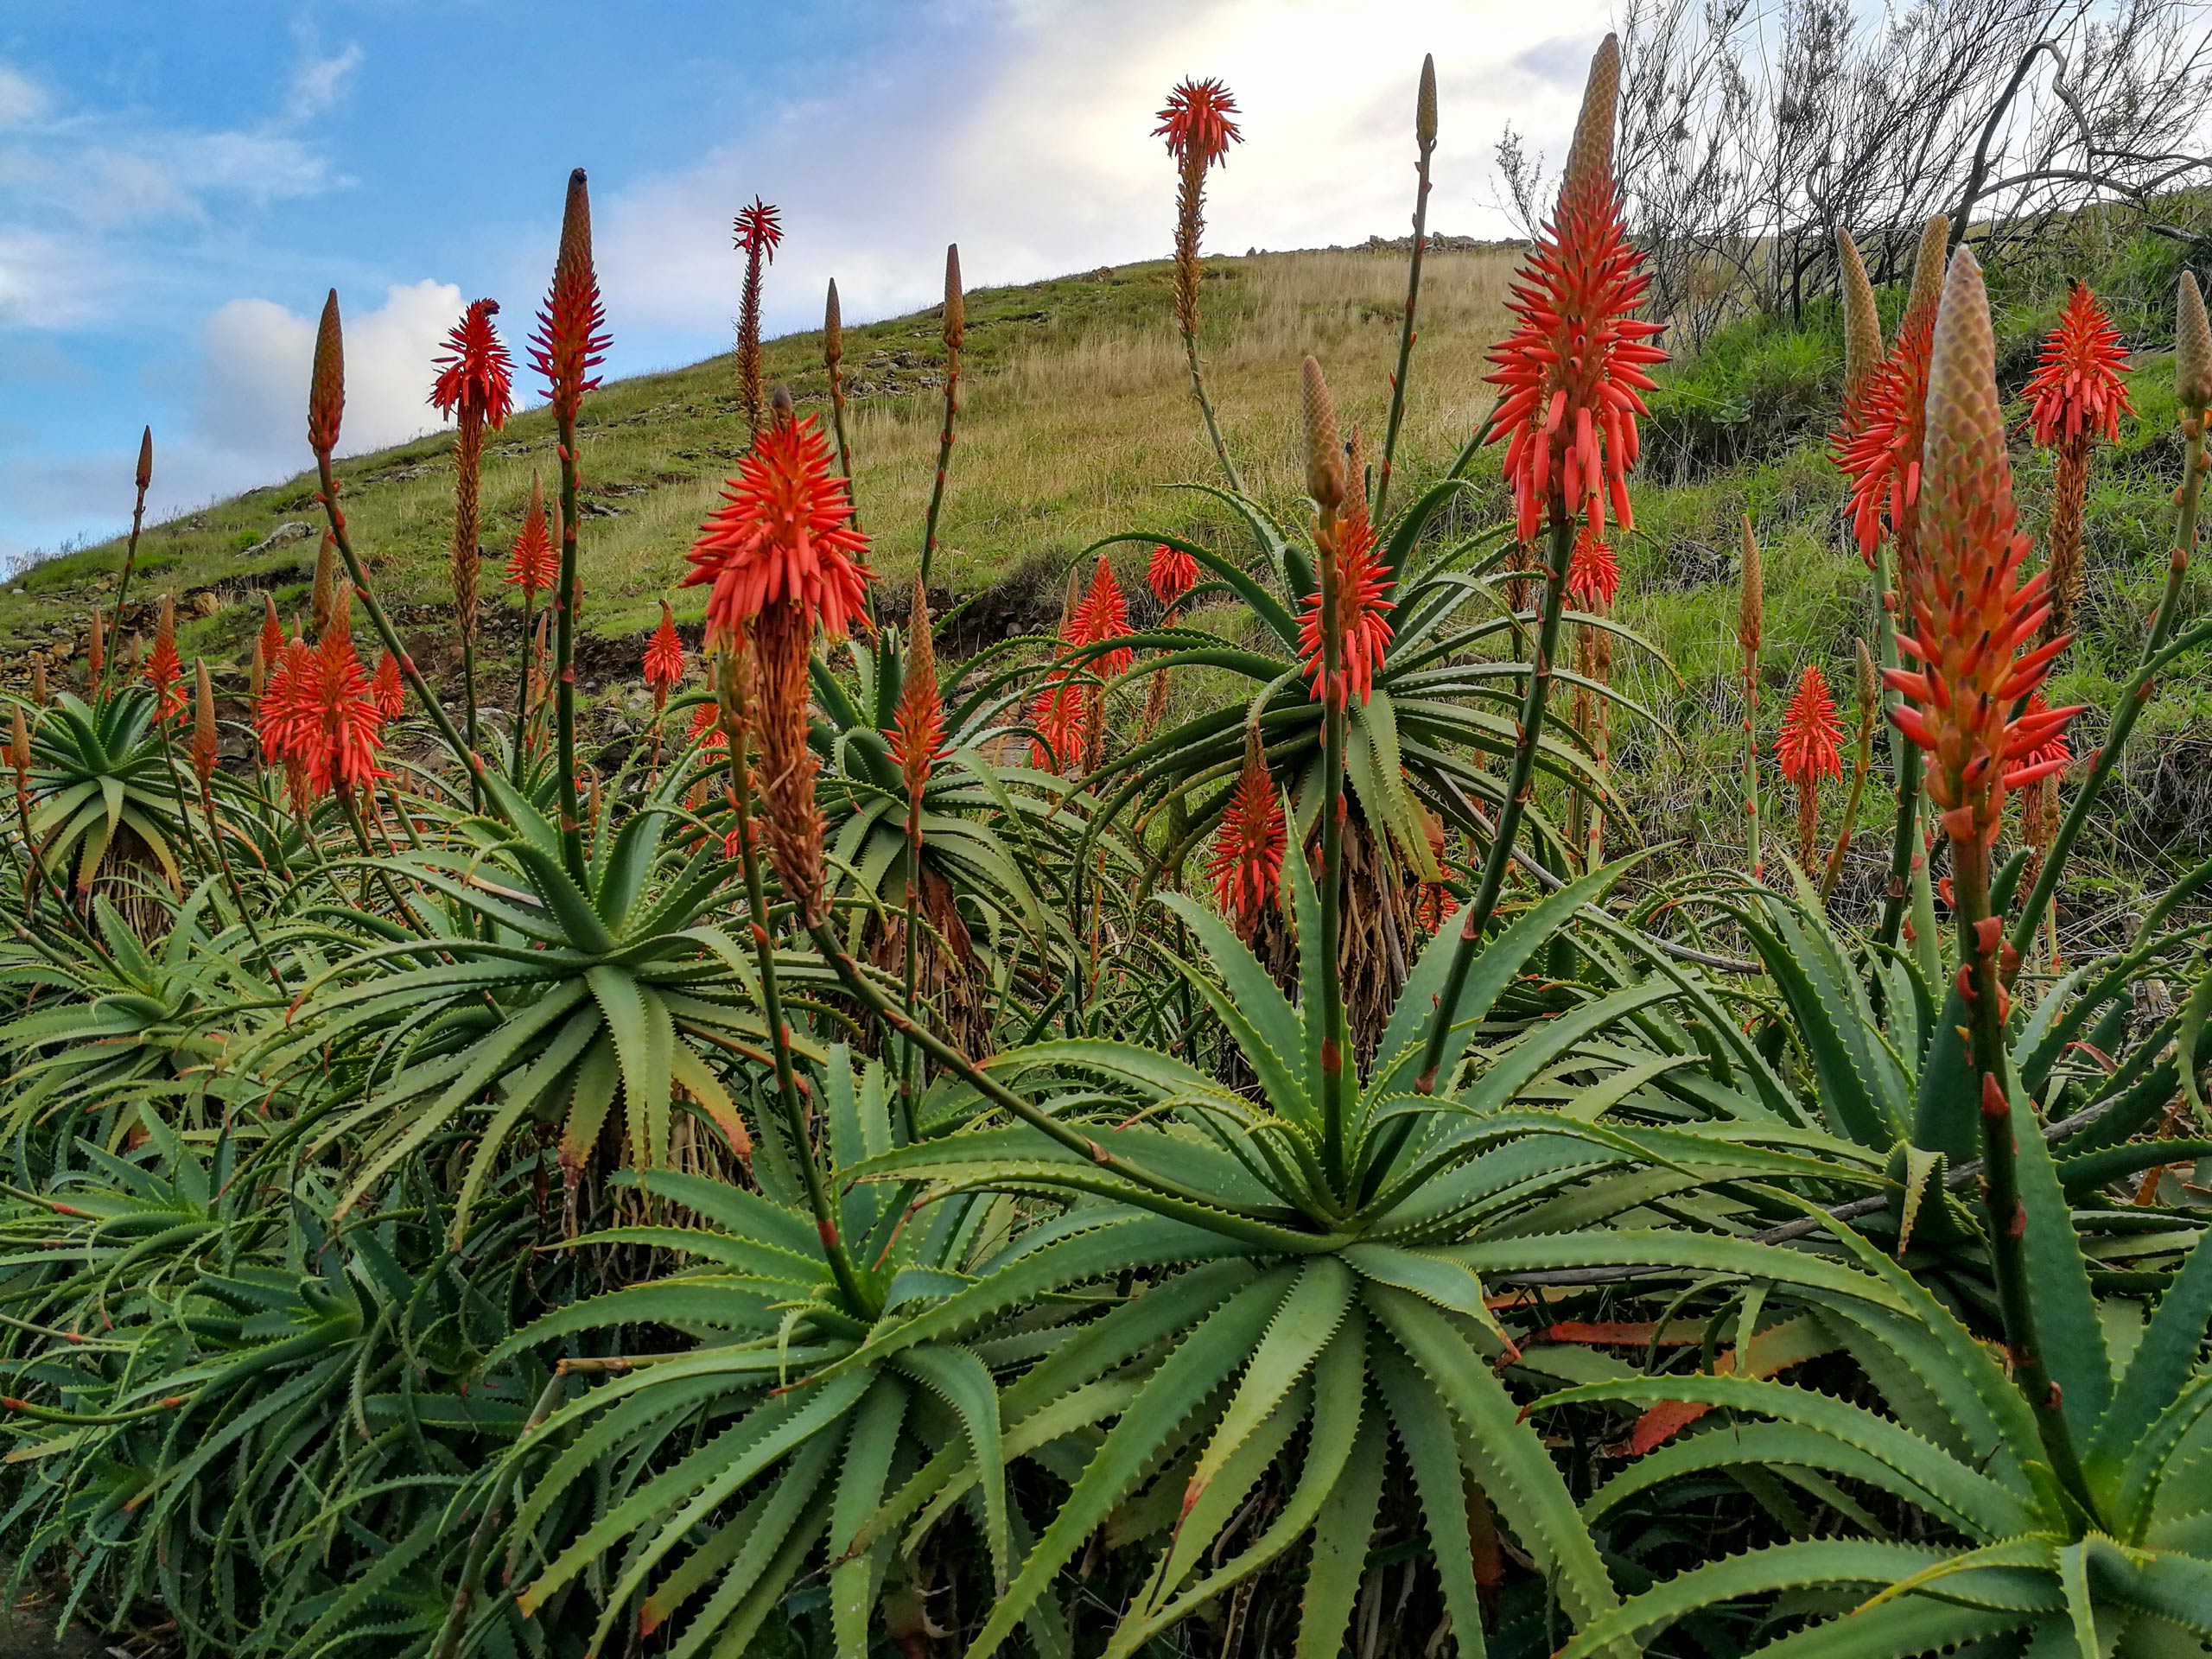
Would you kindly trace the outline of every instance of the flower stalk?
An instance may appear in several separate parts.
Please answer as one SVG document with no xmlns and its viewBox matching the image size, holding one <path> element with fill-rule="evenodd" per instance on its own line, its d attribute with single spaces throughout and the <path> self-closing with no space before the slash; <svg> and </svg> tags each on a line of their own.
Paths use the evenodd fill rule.
<svg viewBox="0 0 2212 1659">
<path fill-rule="evenodd" d="M 1760 823 L 1758 755 L 1758 729 L 1759 702 L 1758 660 L 1763 634 L 1763 575 L 1759 551 L 1749 514 L 1741 517 L 1742 557 L 1738 639 L 1741 658 L 1741 691 L 1743 715 L 1746 864 L 1753 883 L 1763 880 L 1763 844 Z"/>
<path fill-rule="evenodd" d="M 1193 392 L 1209 437 L 1230 491 L 1242 494 L 1244 486 L 1226 448 L 1206 387 L 1198 343 L 1201 270 L 1199 250 L 1204 222 L 1204 196 L 1206 175 L 1212 167 L 1224 162 L 1230 145 L 1241 141 L 1235 99 L 1217 79 L 1183 80 L 1172 89 L 1153 136 L 1164 138 L 1179 169 L 1178 211 L 1173 253 L 1173 293 L 1177 326 L 1184 345 Z"/>
<path fill-rule="evenodd" d="M 944 409 L 933 486 L 925 515 L 919 570 L 921 582 L 926 586 L 932 571 L 938 526 L 955 435 L 961 352 L 964 335 L 964 306 L 957 244 L 947 246 L 942 335 L 946 353 Z M 841 429 L 839 439 L 842 454 L 843 439 Z"/>
<path fill-rule="evenodd" d="M 1395 367 L 1390 377 L 1390 399 L 1372 510 L 1374 519 L 1387 523 L 1387 506 L 1400 430 L 1411 352 L 1416 338 L 1416 313 L 1425 252 L 1427 207 L 1431 188 L 1430 164 L 1438 137 L 1438 105 L 1433 55 L 1425 54 L 1416 99 L 1417 184 L 1406 296 Z"/>
<path fill-rule="evenodd" d="M 135 468 L 135 499 L 124 561 L 118 582 L 115 611 L 120 626 L 127 600 L 142 531 L 146 497 L 152 476 L 153 448 L 149 425 L 142 429 L 142 441 Z M 97 702 L 104 687 L 104 664 L 94 663 L 93 701 Z M 43 704 L 42 694 L 38 700 Z"/>
<path fill-rule="evenodd" d="M 546 379 L 557 432 L 560 469 L 559 566 L 555 591 L 555 719 L 561 839 L 564 862 L 576 880 L 585 880 L 585 861 L 578 801 L 574 657 L 578 588 L 577 565 L 579 471 L 576 423 L 582 395 L 600 384 L 590 372 L 601 362 L 608 342 L 594 263 L 588 181 L 584 168 L 575 168 L 569 178 L 558 254 L 549 295 L 532 344 L 532 361 Z"/>
</svg>

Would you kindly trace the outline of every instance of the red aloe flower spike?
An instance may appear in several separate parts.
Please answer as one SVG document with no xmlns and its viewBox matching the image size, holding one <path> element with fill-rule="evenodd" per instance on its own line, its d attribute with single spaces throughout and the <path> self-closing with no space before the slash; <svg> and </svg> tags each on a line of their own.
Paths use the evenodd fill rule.
<svg viewBox="0 0 2212 1659">
<path fill-rule="evenodd" d="M 1920 553 L 1903 574 L 1910 632 L 1900 632 L 1899 645 L 1919 666 L 1885 671 L 1885 680 L 1907 700 L 1891 711 L 1901 730 L 1929 754 L 1925 785 L 1946 832 L 1981 865 L 1999 831 L 2003 793 L 2054 771 L 2060 763 L 2027 760 L 2078 708 L 2010 716 L 2040 688 L 2066 635 L 2024 650 L 2049 614 L 2045 577 L 2021 578 L 2031 543 L 2018 531 L 1994 372 L 1994 347 L 1982 276 L 1971 250 L 1962 246 L 1952 261 L 1933 338 L 1927 412 L 1927 481 L 1919 523 Z"/>
<path fill-rule="evenodd" d="M 1077 756 L 1086 708 L 1082 686 L 1056 669 L 1033 701 L 1028 715 L 1034 729 L 1031 745 L 1031 765 L 1041 770 L 1061 771 Z"/>
<path fill-rule="evenodd" d="M 654 694 L 656 710 L 664 708 L 670 694 L 681 679 L 685 667 L 681 641 L 676 629 L 669 601 L 662 600 L 662 621 L 649 642 L 644 656 L 643 677 Z"/>
<path fill-rule="evenodd" d="M 757 437 L 762 425 L 763 406 L 760 321 L 763 268 L 772 261 L 782 234 L 779 209 L 757 197 L 739 213 L 734 223 L 734 245 L 747 257 L 741 291 L 735 366 L 741 402 L 751 429 Z"/>
<path fill-rule="evenodd" d="M 850 524 L 850 501 L 844 480 L 830 474 L 829 446 L 812 416 L 803 422 L 785 421 L 765 432 L 724 489 L 724 503 L 709 518 L 687 556 L 693 567 L 683 585 L 713 584 L 707 613 L 710 632 L 733 632 L 773 603 L 788 600 L 801 607 L 810 627 L 817 618 L 830 638 L 842 639 L 855 617 L 866 620 L 866 583 L 874 575 L 862 563 L 869 539 Z"/>
<path fill-rule="evenodd" d="M 102 674 L 105 660 L 105 627 L 100 607 L 96 603 L 91 607 L 86 647 L 88 683 L 97 685 Z"/>
<path fill-rule="evenodd" d="M 373 787 L 375 780 L 384 775 L 377 762 L 385 717 L 378 707 L 367 672 L 362 667 L 350 632 L 351 583 L 341 581 L 330 627 L 315 648 L 313 716 L 315 741 L 305 757 L 310 787 L 318 796 L 334 787 L 345 791 Z"/>
<path fill-rule="evenodd" d="M 381 652 L 372 681 L 372 700 L 382 720 L 388 721 L 400 715 L 405 706 L 406 692 L 397 658 L 388 651 Z"/>
<path fill-rule="evenodd" d="M 557 421 L 573 422 L 584 393 L 600 385 L 591 372 L 601 364 L 610 342 L 594 264 L 587 175 L 582 168 L 573 170 L 568 188 L 563 229 L 552 283 L 530 345 L 532 366 L 546 379 L 549 398 Z"/>
<path fill-rule="evenodd" d="M 164 595 L 154 645 L 142 671 L 156 694 L 156 718 L 165 722 L 181 713 L 188 700 L 181 685 L 182 668 L 175 641 L 175 610 L 173 595 Z"/>
<path fill-rule="evenodd" d="M 1172 90 L 1153 135 L 1165 138 L 1179 172 L 1173 268 L 1173 307 L 1178 329 L 1184 345 L 1195 399 L 1230 490 L 1242 493 L 1244 486 L 1226 448 L 1205 385 L 1198 344 L 1205 179 L 1209 169 L 1224 161 L 1229 147 L 1242 138 L 1232 116 L 1237 111 L 1235 100 L 1218 79 L 1185 79 Z"/>
<path fill-rule="evenodd" d="M 524 516 L 512 543 L 504 577 L 507 584 L 521 586 L 528 596 L 550 589 L 557 574 L 557 556 L 550 537 L 541 478 L 533 471 L 531 490 Z"/>
<path fill-rule="evenodd" d="M 1855 538 L 1868 568 L 1885 534 L 1895 537 L 1901 569 L 1910 563 L 1917 550 L 1916 518 L 1922 480 L 1929 358 L 1949 219 L 1939 214 L 1929 220 L 1921 238 L 1911 292 L 1896 342 L 1882 362 L 1866 372 L 1846 398 L 1841 423 L 1830 444 L 1831 458 L 1849 480 L 1848 503 Z"/>
<path fill-rule="evenodd" d="M 190 754 L 195 777 L 205 792 L 217 764 L 219 757 L 219 738 L 211 681 L 206 663 L 203 658 L 195 661 L 194 713 L 194 729 Z"/>
<path fill-rule="evenodd" d="M 2031 402 L 2031 422 L 2036 444 L 2047 447 L 2082 442 L 2100 435 L 2108 442 L 2117 441 L 2119 416 L 2133 411 L 2121 378 L 2131 372 L 2116 329 L 2086 283 L 2071 282 L 2069 297 L 2060 320 L 2044 341 L 2037 367 L 2023 391 Z"/>
<path fill-rule="evenodd" d="M 340 435 L 345 396 L 342 330 L 335 288 L 329 289 L 320 320 L 314 356 L 308 404 L 308 435 L 311 448 L 319 457 L 327 457 L 334 449 Z"/>
<path fill-rule="evenodd" d="M 1503 390 L 1489 441 L 1510 441 L 1503 469 L 1515 494 L 1517 537 L 1531 541 L 1546 506 L 1560 515 L 1589 499 L 1601 515 L 1607 502 L 1624 530 L 1634 525 L 1624 480 L 1639 448 L 1637 418 L 1647 412 L 1639 393 L 1655 385 L 1647 371 L 1666 354 L 1649 342 L 1663 325 L 1633 316 L 1650 282 L 1625 233 L 1612 167 L 1612 134 L 1619 79 L 1618 42 L 1609 34 L 1594 58 L 1581 115 L 1554 210 L 1515 283 L 1508 303 L 1517 326 L 1491 356 L 1497 370 L 1487 378 Z"/>
<path fill-rule="evenodd" d="M 1198 79 L 1185 78 L 1170 91 L 1166 106 L 1157 113 L 1158 124 L 1152 136 L 1165 138 L 1171 153 L 1178 162 L 1187 162 L 1194 159 L 1201 168 L 1208 168 L 1224 162 L 1230 144 L 1241 141 L 1242 135 L 1233 118 L 1238 111 L 1235 99 L 1220 80 L 1211 78 Z"/>
<path fill-rule="evenodd" d="M 265 666 L 273 667 L 281 658 L 285 645 L 285 637 L 274 604 L 273 596 L 264 589 L 264 617 L 257 639 Z"/>
<path fill-rule="evenodd" d="M 912 600 L 908 645 L 900 695 L 888 740 L 892 758 L 900 770 L 911 799 L 919 801 L 935 762 L 947 752 L 943 703 L 938 682 L 926 592 L 917 577 Z"/>
<path fill-rule="evenodd" d="M 1620 579 L 1618 565 L 1611 546 L 1599 536 L 1595 525 L 1586 519 L 1577 535 L 1567 575 L 1567 594 L 1580 610 L 1599 614 L 1609 613 L 1617 595 Z"/>
<path fill-rule="evenodd" d="M 688 732 L 688 741 L 702 743 L 702 748 L 708 750 L 727 747 L 726 736 L 719 724 L 717 707 L 713 702 L 702 703 L 695 708 Z"/>
<path fill-rule="evenodd" d="M 1148 587 L 1164 607 L 1172 607 L 1197 583 L 1198 564 L 1193 556 L 1166 544 L 1157 545 L 1150 557 L 1146 575 Z"/>
<path fill-rule="evenodd" d="M 2045 640 L 2071 631 L 2082 584 L 2082 543 L 2089 448 L 2096 437 L 2116 441 L 2120 415 L 2133 412 L 2121 378 L 2130 372 L 2117 333 L 2089 289 L 2075 281 L 2060 321 L 2044 342 L 2038 366 L 2024 390 L 2031 403 L 2030 422 L 2037 444 L 2057 450 L 2045 566 L 2052 608 L 2042 632 Z"/>
<path fill-rule="evenodd" d="M 1102 555 L 1097 560 L 1091 582 L 1075 618 L 1070 643 L 1079 649 L 1126 636 L 1130 632 L 1127 601 L 1107 558 Z M 1134 660 L 1134 649 L 1126 645 L 1090 659 L 1086 667 L 1100 678 L 1109 680 L 1128 671 Z"/>
<path fill-rule="evenodd" d="M 473 415 L 497 431 L 512 409 L 512 359 L 491 320 L 500 311 L 497 302 L 486 297 L 471 302 L 447 337 L 444 352 L 435 365 L 437 373 L 429 401 L 445 416 L 466 423 Z"/>
<path fill-rule="evenodd" d="M 1817 832 L 1819 787 L 1823 779 L 1840 776 L 1840 728 L 1829 688 L 1818 664 L 1808 664 L 1786 709 L 1775 748 L 1784 777 L 1796 785 L 1797 798 L 1797 851 L 1800 868 L 1810 871 Z"/>
<path fill-rule="evenodd" d="M 307 715 L 311 713 L 310 688 L 315 671 L 313 648 L 297 638 L 287 643 L 269 670 L 257 710 L 257 726 L 265 759 L 273 762 L 296 759 L 308 747 Z"/>
<path fill-rule="evenodd" d="M 1776 753 L 1784 779 L 1795 784 L 1816 787 L 1821 779 L 1840 776 L 1840 742 L 1842 733 L 1832 693 L 1820 666 L 1808 664 L 1784 711 L 1781 730 L 1776 741 Z"/>
<path fill-rule="evenodd" d="M 1363 511 L 1355 510 L 1340 518 L 1336 527 L 1337 549 L 1332 556 L 1338 563 L 1336 590 L 1341 672 L 1338 679 L 1325 687 L 1325 697 L 1341 709 L 1352 696 L 1363 706 L 1371 696 L 1374 672 L 1382 661 L 1394 632 L 1388 619 L 1393 609 L 1392 584 L 1379 563 L 1374 531 Z M 1322 632 L 1322 599 L 1319 587 L 1306 597 L 1300 623 L 1300 653 L 1314 702 L 1325 700 L 1325 644 Z"/>
<path fill-rule="evenodd" d="M 1248 943 L 1265 911 L 1276 899 L 1287 841 L 1282 800 L 1269 776 L 1257 730 L 1249 726 L 1243 766 L 1225 810 L 1209 862 L 1209 874 L 1215 884 L 1217 906 Z"/>
</svg>

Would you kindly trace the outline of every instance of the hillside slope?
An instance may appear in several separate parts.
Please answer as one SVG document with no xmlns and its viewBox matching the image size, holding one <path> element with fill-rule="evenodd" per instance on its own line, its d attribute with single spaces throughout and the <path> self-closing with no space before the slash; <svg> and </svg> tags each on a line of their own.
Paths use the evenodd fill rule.
<svg viewBox="0 0 2212 1659">
<path fill-rule="evenodd" d="M 1654 648 L 1618 654 L 1613 683 L 1651 716 L 1616 721 L 1612 759 L 1634 814 L 1621 839 L 1674 842 L 1673 860 L 1742 866 L 1740 658 L 1735 642 L 1740 517 L 1751 517 L 1766 568 L 1761 752 L 1802 668 L 1819 663 L 1848 712 L 1857 641 L 1873 637 L 1872 583 L 1837 531 L 1842 485 L 1823 448 L 1841 391 L 1841 329 L 1825 300 L 1796 321 L 1737 323 L 1661 374 L 1634 488 L 1638 528 L 1619 541 L 1621 620 Z M 1051 626 L 1069 563 L 1096 539 L 1122 530 L 1174 530 L 1240 550 L 1245 535 L 1207 495 L 1173 485 L 1218 482 L 1172 324 L 1167 265 L 1158 262 L 969 294 L 957 435 L 934 583 L 941 615 L 966 600 L 944 644 L 955 658 L 1004 633 Z M 2135 352 L 2134 412 L 2093 467 L 2080 634 L 2061 661 L 2053 700 L 2090 706 L 2072 733 L 2077 755 L 2095 747 L 2164 582 L 2179 459 L 2170 349 L 2178 253 L 2170 243 L 2085 220 L 2074 241 L 1993 280 L 2002 384 L 2018 390 L 2075 272 L 2095 284 Z M 634 696 L 640 647 L 664 594 L 696 622 L 701 596 L 675 586 L 744 435 L 728 355 L 685 369 L 612 383 L 584 402 L 583 682 Z M 1205 292 L 1209 383 L 1249 489 L 1294 520 L 1300 485 L 1296 364 L 1310 350 L 1324 361 L 1346 422 L 1381 433 L 1405 289 L 1402 251 L 1362 249 L 1209 259 Z M 162 593 L 179 596 L 183 655 L 204 654 L 237 690 L 264 588 L 288 616 L 305 608 L 321 519 L 305 474 L 147 531 L 125 631 L 148 630 Z M 2120 806 L 2069 872 L 2069 913 L 2094 935 L 2124 927 L 2142 889 L 2212 853 L 2212 669 L 2197 661 L 2163 683 L 2121 766 Z M 942 412 L 943 345 L 934 309 L 845 330 L 858 505 L 893 614 L 918 556 Z M 418 660 L 448 683 L 457 666 L 445 576 L 452 501 L 449 435 L 347 460 L 340 467 L 356 538 Z M 1399 461 L 1417 480 L 1447 467 L 1491 402 L 1484 355 L 1503 331 L 1510 250 L 1431 252 Z M 519 647 L 520 603 L 497 577 L 537 469 L 555 477 L 550 420 L 536 411 L 516 416 L 486 450 L 486 620 L 479 674 L 487 700 L 505 702 Z M 21 683 L 32 648 L 80 658 L 89 606 L 111 601 L 123 550 L 111 543 L 42 563 L 0 594 L 0 677 Z M 767 378 L 789 384 L 804 413 L 827 404 L 818 333 L 769 342 Z M 2050 460 L 2020 439 L 2013 453 L 2024 529 L 2040 537 L 2049 508 Z M 1846 866 L 1842 904 L 1871 903 L 1883 877 L 1878 836 L 1862 836 Z M 1494 454 L 1478 463 L 1460 524 L 1497 523 L 1505 507 Z M 2212 612 L 2202 559 L 2183 597 L 2185 619 Z M 1834 832 L 1842 791 L 1823 799 L 1823 836 Z M 1182 676 L 1178 699 L 1203 701 L 1214 689 Z M 1114 555 L 1133 587 L 1141 549 Z M 1865 823 L 1885 818 L 1877 776 Z"/>
<path fill-rule="evenodd" d="M 969 294 L 957 435 L 934 581 L 961 597 L 1002 588 L 1009 604 L 1055 590 L 1067 561 L 1099 536 L 1141 526 L 1192 531 L 1220 520 L 1204 497 L 1157 487 L 1179 480 L 1217 482 L 1171 320 L 1167 265 L 1160 262 Z M 1404 257 L 1390 251 L 1321 251 L 1209 260 L 1205 284 L 1210 380 L 1230 442 L 1255 493 L 1286 504 L 1297 488 L 1296 367 L 1306 350 L 1327 363 L 1349 419 L 1380 431 L 1403 301 Z M 730 356 L 724 354 L 683 370 L 613 382 L 585 400 L 581 441 L 586 509 L 580 556 L 587 631 L 618 639 L 650 626 L 745 437 Z M 286 613 L 303 603 L 321 526 L 308 473 L 147 530 L 125 628 L 145 628 L 161 594 L 174 591 L 188 617 L 182 650 L 237 661 L 268 588 Z M 903 583 L 917 560 L 941 420 L 944 353 L 938 309 L 844 330 L 856 499 L 880 575 Z M 1509 256 L 1487 251 L 1432 253 L 1421 301 L 1422 338 L 1401 454 L 1419 471 L 1448 463 L 1491 401 L 1481 355 L 1501 332 Z M 435 648 L 451 520 L 450 434 L 341 461 L 349 522 L 382 591 Z M 88 606 L 113 594 L 124 550 L 116 541 L 41 563 L 0 593 L 0 646 L 18 674 L 29 648 L 79 654 Z M 487 594 L 524 507 L 533 470 L 556 476 L 550 418 L 542 410 L 517 416 L 486 445 L 483 483 Z M 827 408 L 820 334 L 813 331 L 767 343 L 766 378 L 789 385 L 803 414 Z M 488 626 L 495 637 L 516 626 L 520 607 L 499 588 Z M 700 596 L 678 592 L 678 615 L 699 614 Z"/>
</svg>

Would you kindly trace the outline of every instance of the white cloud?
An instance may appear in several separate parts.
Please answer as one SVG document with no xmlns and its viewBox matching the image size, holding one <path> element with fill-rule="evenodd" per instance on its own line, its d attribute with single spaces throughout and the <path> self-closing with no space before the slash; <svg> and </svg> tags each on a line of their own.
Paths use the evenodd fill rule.
<svg viewBox="0 0 2212 1659">
<path fill-rule="evenodd" d="M 201 328 L 191 378 L 193 395 L 187 416 L 192 435 L 214 450 L 257 461 L 273 477 L 306 464 L 305 416 L 316 321 L 264 299 L 231 301 L 212 314 Z M 368 310 L 348 308 L 341 295 L 346 373 L 340 452 L 349 454 L 385 447 L 437 428 L 441 420 L 427 401 L 434 377 L 433 359 L 464 307 L 458 286 L 427 279 L 386 289 L 382 303 Z"/>
<path fill-rule="evenodd" d="M 1209 184 L 1207 246 L 1224 251 L 1304 246 L 1404 232 L 1411 207 L 1412 105 L 1422 50 L 1436 54 L 1442 115 L 1431 230 L 1495 235 L 1510 233 L 1491 207 L 1491 149 L 1508 116 L 1540 146 L 1564 150 L 1586 63 L 1608 20 L 1605 0 L 1510 7 L 1493 0 L 1402 0 L 1381 29 L 1370 7 L 1342 0 L 1135 0 L 1107 8 L 1004 1 L 954 16 L 931 12 L 929 33 L 887 44 L 881 61 L 856 67 L 830 92 L 787 103 L 757 134 L 716 148 L 696 166 L 617 191 L 601 208 L 600 259 L 612 323 L 688 335 L 724 327 L 734 309 L 738 269 L 728 232 L 731 213 L 756 191 L 784 207 L 788 234 L 770 285 L 772 325 L 810 326 L 832 274 L 851 315 L 879 315 L 926 302 L 938 289 L 944 243 L 957 240 L 970 285 L 1019 281 L 1166 251 L 1172 220 L 1174 176 L 1151 118 L 1169 86 L 1185 75 L 1221 75 L 1238 98 L 1245 140 Z"/>
<path fill-rule="evenodd" d="M 75 238 L 0 222 L 0 328 L 59 329 L 82 324 L 104 313 L 112 295 L 112 271 L 99 259 L 96 251 Z"/>
<path fill-rule="evenodd" d="M 50 99 L 44 89 L 29 77 L 4 61 L 0 61 L 0 131 L 32 125 L 44 118 L 50 106 Z"/>
<path fill-rule="evenodd" d="M 335 54 L 320 55 L 311 32 L 298 32 L 302 54 L 293 73 L 284 97 L 286 119 L 294 124 L 302 123 L 330 109 L 343 98 L 347 80 L 364 59 L 363 50 L 358 43 L 350 43 Z"/>
<path fill-rule="evenodd" d="M 246 297 L 227 302 L 205 319 L 178 384 L 186 391 L 181 428 L 157 431 L 149 518 L 156 520 L 304 470 L 312 461 L 306 439 L 306 403 L 311 372 L 316 321 L 266 300 Z M 340 449 L 343 455 L 378 448 L 436 429 L 442 420 L 428 400 L 435 373 L 432 362 L 464 305 L 458 286 L 428 279 L 386 289 L 379 304 L 344 309 L 346 394 Z M 89 454 L 0 454 L 0 493 L 15 521 L 44 539 L 46 525 L 58 535 L 92 525 L 108 534 L 128 517 L 135 441 L 130 448 Z M 0 538 L 0 573 L 25 550 L 21 536 Z"/>
</svg>

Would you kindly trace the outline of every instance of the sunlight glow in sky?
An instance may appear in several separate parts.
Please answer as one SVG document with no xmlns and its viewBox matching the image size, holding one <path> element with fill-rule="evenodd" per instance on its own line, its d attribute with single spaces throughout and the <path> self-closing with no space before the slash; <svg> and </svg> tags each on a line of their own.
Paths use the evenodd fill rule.
<svg viewBox="0 0 2212 1659">
<path fill-rule="evenodd" d="M 728 220 L 755 191 L 783 207 L 786 238 L 767 286 L 770 332 L 815 326 L 831 275 L 853 321 L 928 305 L 940 287 L 944 244 L 957 239 L 970 285 L 996 286 L 1166 253 L 1173 219 L 1173 168 L 1149 129 L 1166 87 L 1184 74 L 1221 76 L 1240 100 L 1245 140 L 1211 188 L 1207 247 L 1225 252 L 1344 243 L 1403 232 L 1411 202 L 1411 105 L 1422 52 L 1436 54 L 1442 111 L 1431 229 L 1502 236 L 1490 150 L 1507 119 L 1554 156 L 1564 149 L 1588 55 L 1610 20 L 1604 0 L 1529 6 L 1500 0 L 668 0 L 633 11 L 562 0 L 507 8 L 483 0 L 330 0 L 298 3 L 105 0 L 0 19 L 0 563 L 124 524 L 139 426 L 155 427 L 156 517 L 290 474 L 307 464 L 303 408 L 315 313 L 334 283 L 347 318 L 347 448 L 377 448 L 434 427 L 426 399 L 436 344 L 469 297 L 496 296 L 517 358 L 550 270 L 568 169 L 588 168 L 615 375 L 681 365 L 728 348 L 739 272 Z"/>
</svg>

